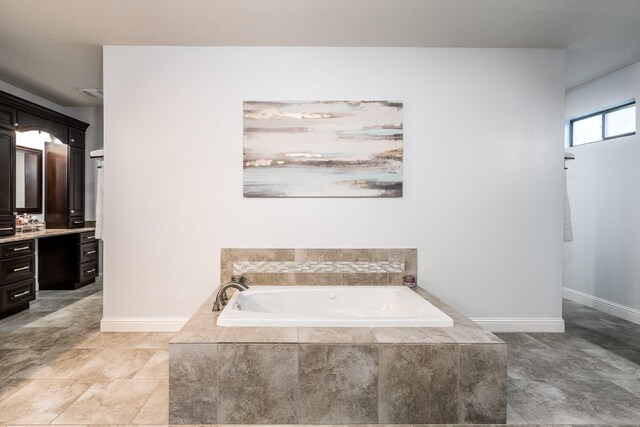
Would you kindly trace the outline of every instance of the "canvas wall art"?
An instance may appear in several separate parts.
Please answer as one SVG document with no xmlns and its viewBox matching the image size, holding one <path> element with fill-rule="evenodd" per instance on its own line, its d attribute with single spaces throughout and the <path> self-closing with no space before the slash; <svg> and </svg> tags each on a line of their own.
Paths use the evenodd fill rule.
<svg viewBox="0 0 640 427">
<path fill-rule="evenodd" d="M 403 106 L 402 102 L 376 101 L 342 101 L 280 102 L 248 101 L 244 104 L 244 153 L 243 157 L 244 177 L 244 197 L 401 197 L 403 189 Z"/>
</svg>

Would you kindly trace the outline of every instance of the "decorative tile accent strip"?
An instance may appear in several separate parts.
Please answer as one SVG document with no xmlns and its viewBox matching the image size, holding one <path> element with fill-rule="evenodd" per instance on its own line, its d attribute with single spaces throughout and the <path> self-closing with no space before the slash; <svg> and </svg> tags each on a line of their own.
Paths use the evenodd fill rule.
<svg viewBox="0 0 640 427">
<path fill-rule="evenodd" d="M 355 262 L 341 261 L 335 262 L 313 261 L 296 262 L 292 261 L 242 261 L 233 263 L 233 274 L 252 273 L 404 273 L 405 262 L 397 261 Z"/>
</svg>

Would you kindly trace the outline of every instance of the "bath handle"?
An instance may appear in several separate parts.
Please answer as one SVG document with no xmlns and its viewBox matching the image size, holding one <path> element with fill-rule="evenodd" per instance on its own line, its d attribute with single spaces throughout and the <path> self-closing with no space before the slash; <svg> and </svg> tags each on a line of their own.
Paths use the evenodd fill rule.
<svg viewBox="0 0 640 427">
<path fill-rule="evenodd" d="M 23 266 L 25 267 L 18 268 L 14 268 L 13 271 L 14 272 L 16 272 L 26 270 L 30 268 L 30 266 Z"/>
<path fill-rule="evenodd" d="M 26 295 L 30 294 L 32 292 L 29 290 L 16 294 L 12 295 L 12 298 L 19 298 Z"/>
</svg>

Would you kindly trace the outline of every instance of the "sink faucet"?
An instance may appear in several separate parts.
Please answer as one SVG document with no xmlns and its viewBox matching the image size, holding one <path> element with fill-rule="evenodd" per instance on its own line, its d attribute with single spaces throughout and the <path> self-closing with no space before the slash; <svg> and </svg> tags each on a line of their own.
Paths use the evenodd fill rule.
<svg viewBox="0 0 640 427">
<path fill-rule="evenodd" d="M 240 281 L 232 281 L 220 287 L 217 293 L 215 301 L 213 305 L 212 311 L 221 311 L 228 302 L 229 298 L 227 297 L 226 292 L 229 288 L 234 288 L 241 292 L 250 288 L 247 285 Z"/>
</svg>

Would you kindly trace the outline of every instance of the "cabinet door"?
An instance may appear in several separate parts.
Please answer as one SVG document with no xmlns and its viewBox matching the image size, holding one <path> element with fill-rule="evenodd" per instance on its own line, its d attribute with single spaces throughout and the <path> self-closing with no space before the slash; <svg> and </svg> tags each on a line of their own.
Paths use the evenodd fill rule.
<svg viewBox="0 0 640 427">
<path fill-rule="evenodd" d="M 15 108 L 5 105 L 0 104 L 0 129 L 14 130 L 16 123 L 16 116 L 17 112 Z"/>
<path fill-rule="evenodd" d="M 85 146 L 85 133 L 84 131 L 69 127 L 69 145 L 72 146 L 80 148 L 84 148 Z"/>
<path fill-rule="evenodd" d="M 2 130 L 0 128 L 0 236 L 7 235 L 13 235 L 15 232 L 15 215 L 14 217 L 15 205 L 15 132 Z"/>
<path fill-rule="evenodd" d="M 84 217 L 84 195 L 85 173 L 85 160 L 84 156 L 85 150 L 80 148 L 70 146 L 68 149 L 69 150 L 68 161 L 68 215 L 74 217 Z"/>
</svg>

